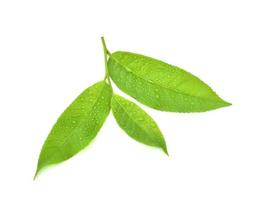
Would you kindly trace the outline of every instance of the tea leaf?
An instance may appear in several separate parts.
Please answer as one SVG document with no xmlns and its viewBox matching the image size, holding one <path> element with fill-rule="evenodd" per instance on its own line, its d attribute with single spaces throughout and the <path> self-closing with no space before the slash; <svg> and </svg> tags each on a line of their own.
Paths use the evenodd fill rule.
<svg viewBox="0 0 261 200">
<path fill-rule="evenodd" d="M 117 95 L 113 95 L 111 103 L 112 111 L 115 118 L 120 127 L 131 137 L 136 140 L 147 145 L 158 147 L 162 149 L 168 155 L 166 144 L 163 136 L 155 121 L 143 110 L 138 106 L 132 102 Z"/>
<path fill-rule="evenodd" d="M 164 111 L 181 112 L 199 112 L 206 111 L 222 107 L 231 105 L 231 104 L 221 99 L 211 88 L 198 78 L 191 74 L 175 66 L 170 65 L 161 61 L 145 56 L 128 52 L 120 52 L 120 51 L 112 54 L 109 59 L 108 63 L 109 73 L 112 79 L 119 88 L 126 93 L 144 104 L 153 108 Z"/>
<path fill-rule="evenodd" d="M 93 140 L 102 126 L 110 111 L 110 104 L 112 93 L 112 89 L 105 81 L 101 81 L 88 88 L 79 95 L 76 99 L 62 114 L 58 119 L 56 123 L 53 127 L 44 144 L 41 151 L 38 162 L 37 170 L 35 176 L 37 175 L 40 170 L 46 166 L 53 164 L 59 163 L 68 159 L 73 156 L 89 144 L 91 140 Z"/>
</svg>

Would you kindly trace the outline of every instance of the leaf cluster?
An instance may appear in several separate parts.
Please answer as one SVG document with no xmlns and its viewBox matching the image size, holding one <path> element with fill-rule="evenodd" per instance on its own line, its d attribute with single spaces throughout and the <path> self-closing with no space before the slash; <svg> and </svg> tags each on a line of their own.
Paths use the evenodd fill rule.
<svg viewBox="0 0 261 200">
<path fill-rule="evenodd" d="M 105 67 L 105 78 L 85 90 L 75 99 L 61 115 L 55 123 L 43 145 L 39 158 L 35 178 L 39 171 L 49 165 L 60 163 L 72 157 L 88 145 L 95 137 L 103 125 L 111 110 L 120 128 L 132 138 L 137 141 L 144 144 L 160 148 L 168 155 L 166 142 L 156 122 L 143 109 L 133 102 L 122 97 L 114 93 L 112 88 L 111 79 L 119 89 L 139 102 L 147 106 L 161 111 L 176 112 L 203 112 L 231 105 L 231 104 L 221 99 L 208 85 L 192 74 L 180 68 L 150 57 L 130 52 L 118 51 L 111 54 L 108 50 L 105 44 L 104 37 L 102 41 L 104 51 Z"/>
</svg>

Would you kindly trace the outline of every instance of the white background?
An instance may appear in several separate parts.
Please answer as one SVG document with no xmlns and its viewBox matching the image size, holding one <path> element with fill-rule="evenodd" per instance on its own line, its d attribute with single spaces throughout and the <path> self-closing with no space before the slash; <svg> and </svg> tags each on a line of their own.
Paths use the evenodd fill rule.
<svg viewBox="0 0 261 200">
<path fill-rule="evenodd" d="M 207 0 L 155 1 L 130 0 L 88 1 L 47 0 L 43 1 L 27 0 L 20 1 L 0 0 L 0 137 L 0 200 L 33 199 L 43 200 L 50 199 L 132 200 L 137 199 L 192 200 L 261 200 L 261 130 L 260 126 L 261 104 L 260 88 L 261 84 L 260 72 L 261 66 L 261 34 L 260 23 L 261 15 L 259 1 L 222 0 L 216 1 Z M 40 149 L 52 126 L 60 114 L 74 99 L 83 90 L 104 77 L 104 63 L 100 36 L 105 36 L 110 51 L 127 50 L 151 56 L 179 66 L 196 75 L 206 82 L 223 98 L 234 104 L 230 107 L 204 113 L 192 114 L 164 113 L 142 106 L 158 123 L 166 139 L 170 157 L 165 156 L 161 151 L 140 144 L 129 138 L 117 125 L 111 114 L 94 142 L 78 155 L 60 165 L 51 168 L 40 174 L 37 180 L 33 181 L 34 174 Z M 115 92 L 122 94 L 114 85 Z"/>
</svg>

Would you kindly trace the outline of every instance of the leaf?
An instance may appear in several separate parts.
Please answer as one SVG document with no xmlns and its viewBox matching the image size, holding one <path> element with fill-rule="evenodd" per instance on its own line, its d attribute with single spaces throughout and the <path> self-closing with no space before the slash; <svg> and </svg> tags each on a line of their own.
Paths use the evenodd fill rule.
<svg viewBox="0 0 261 200">
<path fill-rule="evenodd" d="M 119 51 L 112 54 L 109 59 L 108 63 L 109 73 L 112 79 L 119 88 L 126 93 L 144 104 L 158 110 L 177 112 L 200 112 L 215 109 L 222 107 L 231 105 L 231 104 L 221 99 L 209 86 L 193 75 L 175 66 L 170 65 L 158 60 L 142 55 L 132 53 Z"/>
<path fill-rule="evenodd" d="M 113 95 L 111 102 L 111 106 L 113 114 L 116 120 L 119 125 L 129 136 L 138 141 L 144 144 L 160 148 L 168 155 L 166 144 L 163 136 L 155 121 L 143 110 L 138 106 L 134 103 L 117 95 Z"/>
<path fill-rule="evenodd" d="M 68 159 L 73 156 L 89 144 L 95 137 L 102 126 L 110 111 L 110 104 L 112 93 L 112 89 L 105 81 L 101 81 L 88 88 L 79 95 L 76 99 L 62 114 L 58 119 L 55 125 L 54 125 L 43 146 L 39 157 L 38 164 L 35 177 L 41 169 L 49 165 L 59 163 Z"/>
</svg>

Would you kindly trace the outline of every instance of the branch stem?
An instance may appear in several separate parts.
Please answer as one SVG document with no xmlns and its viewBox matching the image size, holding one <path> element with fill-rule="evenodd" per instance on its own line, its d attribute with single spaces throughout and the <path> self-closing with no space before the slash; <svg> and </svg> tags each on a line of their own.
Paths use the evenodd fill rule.
<svg viewBox="0 0 261 200">
<path fill-rule="evenodd" d="M 106 78 L 111 86 L 110 76 L 109 78 L 108 63 L 107 65 L 108 59 L 108 55 L 110 55 L 110 53 L 107 48 L 106 45 L 104 37 L 101 37 L 104 54 L 105 68 L 105 76 L 104 80 L 106 80 Z"/>
</svg>

